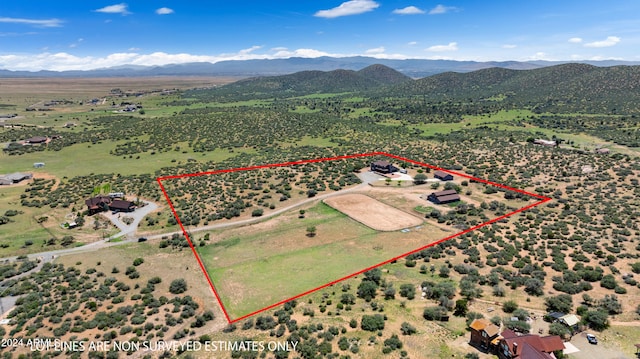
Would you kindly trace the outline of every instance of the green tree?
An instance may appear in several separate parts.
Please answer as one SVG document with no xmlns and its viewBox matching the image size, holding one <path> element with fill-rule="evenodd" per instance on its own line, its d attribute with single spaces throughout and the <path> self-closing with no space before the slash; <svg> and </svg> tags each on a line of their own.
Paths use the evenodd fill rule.
<svg viewBox="0 0 640 359">
<path fill-rule="evenodd" d="M 523 333 L 528 333 L 530 332 L 531 328 L 530 324 L 525 321 L 517 320 L 518 321 L 505 320 L 503 322 L 506 327 L 511 330 Z"/>
<path fill-rule="evenodd" d="M 467 278 L 463 278 L 459 283 L 460 291 L 460 295 L 468 299 L 478 298 L 482 296 L 482 289 L 475 284 L 471 279 Z"/>
<path fill-rule="evenodd" d="M 401 325 L 401 333 L 404 335 L 411 335 L 417 332 L 417 330 L 414 326 L 407 322 L 403 322 Z"/>
<path fill-rule="evenodd" d="M 372 281 L 378 285 L 380 285 L 381 280 L 382 276 L 382 272 L 381 272 L 380 268 L 375 268 L 365 272 L 364 271 L 364 275 L 365 279 Z"/>
<path fill-rule="evenodd" d="M 256 209 L 252 211 L 252 217 L 258 217 L 262 216 L 264 212 L 263 209 Z"/>
<path fill-rule="evenodd" d="M 450 273 L 450 269 L 445 265 L 442 265 L 439 270 L 439 276 L 443 278 L 448 278 Z"/>
<path fill-rule="evenodd" d="M 544 283 L 539 279 L 535 278 L 530 278 L 525 281 L 525 291 L 531 295 L 540 296 L 543 294 Z"/>
<path fill-rule="evenodd" d="M 142 264 L 143 262 L 144 264 L 144 259 L 142 258 L 137 258 L 133 261 L 133 265 L 136 266 L 138 266 Z"/>
<path fill-rule="evenodd" d="M 614 276 L 610 274 L 603 276 L 600 283 L 601 287 L 603 287 L 609 289 L 614 289 L 617 285 L 617 283 Z"/>
<path fill-rule="evenodd" d="M 426 183 L 427 179 L 427 177 L 426 175 L 422 173 L 419 173 L 414 176 L 414 184 L 418 185 Z"/>
<path fill-rule="evenodd" d="M 427 320 L 433 321 L 437 320 L 441 320 L 441 318 L 447 315 L 447 310 L 445 307 L 439 306 L 431 306 L 426 308 L 425 308 L 423 312 L 423 317 Z"/>
<path fill-rule="evenodd" d="M 561 294 L 559 295 L 545 298 L 545 305 L 548 312 L 553 312 L 570 313 L 573 307 L 572 296 L 568 294 Z"/>
<path fill-rule="evenodd" d="M 603 299 L 598 302 L 598 307 L 605 311 L 609 314 L 618 314 L 622 313 L 622 304 L 618 300 L 617 295 L 606 295 Z"/>
<path fill-rule="evenodd" d="M 410 300 L 414 299 L 416 291 L 414 286 L 411 284 L 402 284 L 400 287 L 399 293 L 401 297 L 404 297 Z"/>
<path fill-rule="evenodd" d="M 455 317 L 456 316 L 461 316 L 459 317 L 465 316 L 468 310 L 468 301 L 465 299 L 458 299 L 460 300 L 456 300 L 454 312 Z"/>
<path fill-rule="evenodd" d="M 504 302 L 502 307 L 504 312 L 507 313 L 513 313 L 519 307 L 516 301 L 512 300 L 507 300 L 509 301 Z"/>
<path fill-rule="evenodd" d="M 361 328 L 364 330 L 373 332 L 384 329 L 385 325 L 383 316 L 378 314 L 373 315 L 363 315 L 361 322 Z"/>
<path fill-rule="evenodd" d="M 357 292 L 358 297 L 367 300 L 365 301 L 369 301 L 374 298 L 375 298 L 377 291 L 378 286 L 375 282 L 368 280 L 363 280 L 358 287 Z"/>
<path fill-rule="evenodd" d="M 396 334 L 393 334 L 390 338 L 386 339 L 383 343 L 385 348 L 389 348 L 391 352 L 392 351 L 397 349 L 401 349 L 403 346 L 403 344 L 399 338 Z"/>
<path fill-rule="evenodd" d="M 176 279 L 172 281 L 170 285 L 169 290 L 172 294 L 179 294 L 184 293 L 187 289 L 187 284 L 185 280 L 183 279 Z"/>
<path fill-rule="evenodd" d="M 384 292 L 384 296 L 385 300 L 387 300 L 394 299 L 395 297 L 396 291 L 393 285 L 389 285 L 385 288 Z"/>
<path fill-rule="evenodd" d="M 557 335 L 562 337 L 563 338 L 567 338 L 571 336 L 571 331 L 567 326 L 563 324 L 558 322 L 555 322 L 550 324 L 549 329 L 549 334 L 552 335 Z"/>
<path fill-rule="evenodd" d="M 316 227 L 314 226 L 308 226 L 306 230 L 307 234 L 305 234 L 309 237 L 314 237 L 316 235 L 317 231 Z"/>
<path fill-rule="evenodd" d="M 607 329 L 609 326 L 609 322 L 607 313 L 601 310 L 590 310 L 585 313 L 582 317 L 583 323 L 592 329 L 600 331 Z"/>
</svg>

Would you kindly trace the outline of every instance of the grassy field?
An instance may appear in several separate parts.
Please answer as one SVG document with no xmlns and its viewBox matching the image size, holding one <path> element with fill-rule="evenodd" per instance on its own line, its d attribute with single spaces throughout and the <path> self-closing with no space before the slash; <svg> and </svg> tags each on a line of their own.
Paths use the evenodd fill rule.
<svg viewBox="0 0 640 359">
<path fill-rule="evenodd" d="M 407 252 L 421 247 L 446 236 L 444 231 L 430 226 L 408 233 L 393 232 L 379 233 L 366 227 L 323 204 L 318 204 L 308 209 L 304 219 L 296 218 L 298 213 L 289 213 L 247 229 L 212 233 L 213 243 L 204 247 L 199 247 L 198 251 L 231 317 L 238 317 L 312 289 Z M 317 235 L 313 237 L 306 236 L 307 226 L 317 226 Z"/>
<path fill-rule="evenodd" d="M 101 173 L 118 173 L 125 175 L 152 173 L 164 167 L 176 166 L 175 164 L 184 163 L 191 159 L 201 162 L 213 161 L 218 162 L 233 157 L 242 152 L 249 153 L 255 151 L 251 149 L 234 149 L 234 152 L 230 152 L 226 149 L 217 149 L 213 151 L 196 153 L 190 150 L 186 153 L 179 151 L 160 152 L 153 154 L 149 152 L 141 153 L 130 158 L 111 155 L 110 151 L 115 149 L 119 142 L 104 142 L 96 144 L 78 144 L 66 147 L 59 151 L 42 151 L 24 154 L 19 156 L 11 156 L 4 153 L 0 153 L 0 173 L 22 172 L 45 173 L 55 176 L 59 178 L 80 176 Z M 45 167 L 37 169 L 33 168 L 33 162 L 45 162 Z M 188 149 L 187 145 L 178 143 L 183 148 Z"/>
</svg>

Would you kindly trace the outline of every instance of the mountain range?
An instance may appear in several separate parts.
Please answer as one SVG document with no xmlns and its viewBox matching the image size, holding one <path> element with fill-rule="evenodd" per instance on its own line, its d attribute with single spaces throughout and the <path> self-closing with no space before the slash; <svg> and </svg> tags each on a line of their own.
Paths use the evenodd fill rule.
<svg viewBox="0 0 640 359">
<path fill-rule="evenodd" d="M 433 102 L 447 101 L 488 103 L 498 101 L 504 106 L 526 107 L 548 112 L 552 111 L 607 113 L 639 113 L 636 103 L 640 103 L 640 66 L 620 66 L 600 67 L 587 64 L 570 63 L 527 70 L 517 70 L 494 67 L 466 73 L 446 72 L 418 79 L 413 79 L 392 68 L 379 64 L 371 65 L 361 70 L 303 71 L 287 75 L 254 77 L 241 80 L 216 88 L 189 91 L 188 97 L 204 100 L 210 98 L 232 101 L 263 98 L 283 98 L 325 93 L 351 93 L 356 92 L 369 97 L 411 97 Z"/>
<path fill-rule="evenodd" d="M 133 77 L 156 76 L 222 76 L 245 77 L 282 75 L 305 71 L 360 70 L 374 64 L 380 64 L 394 69 L 412 78 L 420 78 L 446 72 L 455 72 L 464 73 L 489 68 L 501 68 L 515 70 L 529 70 L 563 64 L 567 62 L 532 61 L 522 62 L 516 61 L 490 62 L 414 59 L 396 60 L 380 59 L 360 56 L 352 57 L 329 57 L 307 58 L 294 57 L 283 59 L 230 60 L 213 63 L 205 62 L 174 64 L 158 66 L 125 65 L 101 69 L 83 71 L 79 70 L 65 71 L 20 71 L 0 70 L 0 78 L 35 77 Z M 621 65 L 640 65 L 640 62 L 632 62 L 612 60 L 603 61 L 582 61 L 582 63 L 600 67 L 607 67 Z"/>
</svg>

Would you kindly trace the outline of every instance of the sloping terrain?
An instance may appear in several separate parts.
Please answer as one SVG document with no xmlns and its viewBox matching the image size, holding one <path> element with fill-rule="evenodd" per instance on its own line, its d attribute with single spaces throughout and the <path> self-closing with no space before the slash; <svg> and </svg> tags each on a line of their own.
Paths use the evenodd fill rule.
<svg viewBox="0 0 640 359">
<path fill-rule="evenodd" d="M 191 92 L 191 96 L 200 97 L 211 92 L 215 94 L 236 99 L 253 98 L 294 97 L 322 93 L 338 93 L 360 91 L 368 91 L 390 85 L 394 85 L 412 80 L 410 78 L 397 71 L 383 65 L 371 65 L 359 71 L 348 70 L 318 71 L 304 71 L 282 76 L 258 77 L 241 80 L 217 89 Z"/>
<path fill-rule="evenodd" d="M 512 70 L 500 68 L 485 69 L 463 74 L 450 72 L 436 75 L 397 86 L 395 91 L 399 94 L 421 96 L 427 99 L 440 101 L 447 100 L 487 99 L 495 97 L 504 97 L 504 101 L 519 105 L 532 106 L 539 111 L 590 112 L 639 112 L 636 104 L 640 98 L 640 66 L 597 67 L 584 64 L 564 64 L 544 68 L 529 70 Z"/>
</svg>

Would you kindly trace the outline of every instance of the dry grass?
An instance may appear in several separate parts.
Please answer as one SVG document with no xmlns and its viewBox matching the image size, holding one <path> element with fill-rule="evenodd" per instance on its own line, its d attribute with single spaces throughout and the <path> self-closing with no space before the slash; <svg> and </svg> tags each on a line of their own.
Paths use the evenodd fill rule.
<svg viewBox="0 0 640 359">
<path fill-rule="evenodd" d="M 192 77 L 160 76 L 158 77 L 124 77 L 102 78 L 8 78 L 2 79 L 2 85 L 0 89 L 0 94 L 3 98 L 3 103 L 5 98 L 26 96 L 33 97 L 40 95 L 58 95 L 71 96 L 79 94 L 87 96 L 94 95 L 103 95 L 112 89 L 119 88 L 124 91 L 152 90 L 157 89 L 186 89 L 190 88 L 215 86 L 237 81 L 235 77 Z"/>
<path fill-rule="evenodd" d="M 419 218 L 393 207 L 385 204 L 363 194 L 345 194 L 347 195 L 338 196 L 327 199 L 324 202 L 330 206 L 344 213 L 353 219 L 375 230 L 384 231 L 392 231 L 417 226 L 423 223 L 423 220 Z"/>
</svg>

